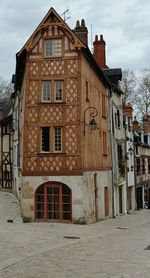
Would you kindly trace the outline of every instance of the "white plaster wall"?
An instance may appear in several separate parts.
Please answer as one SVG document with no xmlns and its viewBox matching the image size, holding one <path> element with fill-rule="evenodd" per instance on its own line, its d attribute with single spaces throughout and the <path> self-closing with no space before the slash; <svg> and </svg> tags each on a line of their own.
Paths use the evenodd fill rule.
<svg viewBox="0 0 150 278">
<path fill-rule="evenodd" d="M 22 216 L 29 218 L 32 222 L 34 219 L 34 193 L 38 186 L 46 182 L 51 181 L 60 182 L 66 184 L 72 191 L 72 219 L 73 223 L 90 223 L 95 222 L 95 202 L 94 179 L 94 172 L 87 172 L 82 176 L 54 176 L 46 177 L 48 176 L 39 177 L 35 176 L 31 177 L 29 176 L 21 178 L 21 206 Z M 96 172 L 97 174 L 98 198 L 97 196 L 98 219 L 105 219 L 104 204 L 104 187 L 107 186 L 109 187 L 109 198 L 110 202 L 109 206 L 110 212 L 109 216 L 111 217 L 112 213 L 111 194 L 111 171 L 105 171 L 101 172 Z"/>
<path fill-rule="evenodd" d="M 134 169 L 133 171 L 129 171 L 127 174 L 128 178 L 128 186 L 133 186 L 134 184 Z"/>
</svg>

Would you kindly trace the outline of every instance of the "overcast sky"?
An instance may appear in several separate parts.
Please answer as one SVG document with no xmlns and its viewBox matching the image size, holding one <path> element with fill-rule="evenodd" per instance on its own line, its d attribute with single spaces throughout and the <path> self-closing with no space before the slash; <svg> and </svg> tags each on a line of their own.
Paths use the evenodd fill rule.
<svg viewBox="0 0 150 278">
<path fill-rule="evenodd" d="M 133 70 L 137 70 L 150 67 L 150 0 L 144 0 L 79 0 L 28 0 L 24 1 L 20 0 L 3 0 L 0 6 L 0 33 L 1 37 L 0 48 L 0 76 L 7 80 L 11 80 L 11 76 L 15 71 L 15 55 L 21 48 L 51 7 L 52 7 L 61 15 L 65 10 L 69 9 L 71 18 L 66 21 L 69 26 L 73 29 L 77 21 L 75 20 L 84 18 L 89 31 L 89 46 L 91 49 L 91 33 L 94 40 L 96 34 L 98 35 L 103 34 L 104 40 L 106 41 L 107 65 L 111 68 L 120 67 L 124 69 L 128 68 Z"/>
</svg>

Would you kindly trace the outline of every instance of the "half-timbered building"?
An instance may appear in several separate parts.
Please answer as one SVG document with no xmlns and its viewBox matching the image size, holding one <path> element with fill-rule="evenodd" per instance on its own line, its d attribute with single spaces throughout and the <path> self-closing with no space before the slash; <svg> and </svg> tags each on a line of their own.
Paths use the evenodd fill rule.
<svg viewBox="0 0 150 278">
<path fill-rule="evenodd" d="M 11 133 L 12 123 L 12 115 L 10 115 L 5 118 L 2 118 L 0 121 L 0 189 L 8 191 L 12 191 L 12 181 L 13 183 L 12 174 L 12 137 Z"/>
<path fill-rule="evenodd" d="M 111 173 L 109 120 L 109 113 L 108 100 L 110 84 L 93 57 L 87 45 L 88 33 L 84 20 L 78 21 L 75 29 L 71 30 L 52 7 L 26 43 L 16 56 L 15 95 L 19 101 L 18 106 L 19 123 L 18 127 L 20 136 L 19 141 L 19 174 L 15 174 L 17 191 L 21 202 L 21 209 L 24 220 L 29 221 L 52 221 L 80 223 L 89 223 L 112 216 Z"/>
</svg>

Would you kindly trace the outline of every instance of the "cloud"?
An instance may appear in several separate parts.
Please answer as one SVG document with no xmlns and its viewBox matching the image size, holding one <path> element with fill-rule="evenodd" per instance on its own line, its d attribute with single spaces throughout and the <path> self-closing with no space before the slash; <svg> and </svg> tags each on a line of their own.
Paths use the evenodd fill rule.
<svg viewBox="0 0 150 278">
<path fill-rule="evenodd" d="M 96 34 L 103 34 L 106 43 L 107 55 L 107 62 L 108 66 L 134 69 L 138 69 L 142 67 L 148 67 L 150 48 L 149 40 L 150 20 L 150 2 L 146 0 L 128 0 L 124 1 L 112 0 L 97 0 L 93 1 L 89 0 L 78 0 L 74 1 L 68 0 L 53 0 L 49 1 L 45 0 L 28 0 L 24 1 L 16 0 L 6 0 L 1 3 L 0 16 L 0 32 L 1 36 L 0 53 L 0 76 L 6 79 L 10 79 L 15 70 L 15 55 L 25 43 L 52 5 L 60 15 L 67 9 L 69 8 L 71 12 L 71 18 L 66 21 L 71 28 L 75 28 L 76 20 L 84 18 L 89 30 L 89 42 L 91 42 L 91 34 L 93 40 L 95 35 Z"/>
</svg>

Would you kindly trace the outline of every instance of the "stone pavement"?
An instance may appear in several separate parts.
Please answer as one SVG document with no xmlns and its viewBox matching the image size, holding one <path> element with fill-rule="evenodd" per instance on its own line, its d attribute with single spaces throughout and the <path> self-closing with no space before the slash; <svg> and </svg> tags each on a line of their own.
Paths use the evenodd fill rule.
<svg viewBox="0 0 150 278">
<path fill-rule="evenodd" d="M 126 278 L 130 277 L 135 278 L 150 278 L 150 250 L 145 250 L 146 247 L 150 245 L 150 210 L 144 210 L 138 211 L 130 215 L 123 216 L 113 219 L 102 221 L 95 224 L 85 225 L 64 224 L 54 223 L 22 223 L 19 211 L 18 202 L 12 194 L 0 192 L 0 278 L 81 278 Z M 13 219 L 13 223 L 7 222 L 9 219 Z"/>
</svg>

